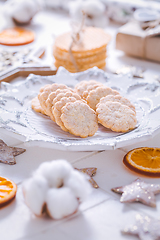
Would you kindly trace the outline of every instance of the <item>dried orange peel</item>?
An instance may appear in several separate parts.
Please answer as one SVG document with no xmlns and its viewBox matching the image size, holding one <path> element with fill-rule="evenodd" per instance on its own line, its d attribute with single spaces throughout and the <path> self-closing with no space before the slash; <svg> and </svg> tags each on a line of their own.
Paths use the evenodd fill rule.
<svg viewBox="0 0 160 240">
<path fill-rule="evenodd" d="M 22 28 L 16 27 L 12 27 L 14 28 L 9 28 L 4 30 L 1 32 L 0 33 L 0 44 L 5 45 L 11 46 L 15 46 L 27 44 L 33 42 L 35 38 L 35 35 L 33 31 Z"/>
<path fill-rule="evenodd" d="M 15 198 L 17 190 L 17 186 L 14 182 L 9 179 L 4 177 L 0 177 L 0 208 L 8 204 Z"/>
<path fill-rule="evenodd" d="M 146 176 L 155 177 L 160 177 L 160 148 L 154 148 L 144 147 L 140 147 L 142 148 L 137 148 L 130 151 L 125 155 L 123 159 L 123 163 L 131 170 L 144 175 Z"/>
</svg>

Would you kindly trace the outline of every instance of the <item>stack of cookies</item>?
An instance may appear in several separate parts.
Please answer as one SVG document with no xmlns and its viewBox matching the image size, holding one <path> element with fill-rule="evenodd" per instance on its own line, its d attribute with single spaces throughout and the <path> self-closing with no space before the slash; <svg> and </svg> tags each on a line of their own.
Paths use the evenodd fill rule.
<svg viewBox="0 0 160 240">
<path fill-rule="evenodd" d="M 106 65 L 106 59 L 107 55 L 106 48 L 110 40 L 110 35 L 106 33 L 103 29 L 91 27 L 85 27 L 82 31 L 82 38 L 80 43 L 73 42 L 72 33 L 73 32 L 68 32 L 61 35 L 56 38 L 55 41 L 53 49 L 53 55 L 55 59 L 55 65 L 58 69 L 61 65 L 62 66 L 68 70 L 70 72 L 74 72 L 83 71 L 93 67 L 96 66 L 101 69 L 103 69 Z"/>
<path fill-rule="evenodd" d="M 135 107 L 128 99 L 121 96 L 117 91 L 110 88 L 106 86 L 101 83 L 94 80 L 89 80 L 87 81 L 82 81 L 77 84 L 74 89 L 70 88 L 63 84 L 59 84 L 55 83 L 50 85 L 47 85 L 41 88 L 37 97 L 32 100 L 32 108 L 37 112 L 45 114 L 51 118 L 55 122 L 60 126 L 62 130 L 70 133 L 76 136 L 84 137 L 93 136 L 97 132 L 98 128 L 98 122 L 102 124 L 103 126 L 116 132 L 126 132 L 130 130 L 135 128 L 137 122 L 136 115 Z"/>
</svg>

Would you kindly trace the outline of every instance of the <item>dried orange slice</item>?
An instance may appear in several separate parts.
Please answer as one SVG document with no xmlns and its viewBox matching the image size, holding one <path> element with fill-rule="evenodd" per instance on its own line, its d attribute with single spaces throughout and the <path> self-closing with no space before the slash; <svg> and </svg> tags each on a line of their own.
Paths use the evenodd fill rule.
<svg viewBox="0 0 160 240">
<path fill-rule="evenodd" d="M 12 28 L 10 28 L 6 29 L 1 32 L 0 33 L 0 44 L 5 45 L 11 46 L 15 46 L 27 44 L 33 42 L 35 38 L 35 35 L 33 31 L 22 28 L 16 27 Z"/>
<path fill-rule="evenodd" d="M 17 190 L 17 186 L 14 182 L 9 179 L 4 177 L 0 177 L 0 208 L 8 204 L 15 198 Z"/>
<path fill-rule="evenodd" d="M 158 177 L 160 177 L 160 148 L 154 148 L 144 147 L 140 147 L 142 148 L 137 148 L 130 151 L 124 156 L 123 162 L 129 169 L 147 176 Z"/>
</svg>

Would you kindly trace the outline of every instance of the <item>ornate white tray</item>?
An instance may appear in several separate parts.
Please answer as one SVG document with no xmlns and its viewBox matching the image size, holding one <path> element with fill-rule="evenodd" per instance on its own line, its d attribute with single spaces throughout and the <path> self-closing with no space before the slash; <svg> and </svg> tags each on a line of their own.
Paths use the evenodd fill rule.
<svg viewBox="0 0 160 240">
<path fill-rule="evenodd" d="M 110 75 L 95 67 L 84 72 L 72 74 L 61 67 L 55 76 L 41 76 L 30 74 L 26 80 L 16 85 L 3 82 L 1 83 L 2 89 L 0 97 L 0 128 L 6 130 L 17 138 L 26 142 L 27 143 L 45 147 L 64 150 L 81 151 L 92 151 L 114 149 L 122 147 L 148 139 L 160 129 L 160 84 L 155 80 L 148 82 L 142 79 L 134 79 L 126 75 L 117 76 L 115 75 Z M 104 84 L 117 90 L 124 96 L 131 100 L 136 105 L 138 123 L 135 129 L 126 133 L 116 133 L 109 130 L 100 125 L 97 133 L 92 137 L 84 138 L 76 137 L 63 131 L 48 117 L 35 112 L 31 108 L 31 99 L 37 95 L 41 86 L 55 82 L 65 84 L 72 87 L 80 81 L 86 79 L 95 79 L 104 83 Z"/>
</svg>

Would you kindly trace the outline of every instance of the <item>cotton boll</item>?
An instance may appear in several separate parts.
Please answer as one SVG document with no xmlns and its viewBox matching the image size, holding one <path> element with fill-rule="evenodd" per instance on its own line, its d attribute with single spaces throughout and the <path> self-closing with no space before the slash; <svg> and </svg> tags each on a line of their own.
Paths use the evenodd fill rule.
<svg viewBox="0 0 160 240">
<path fill-rule="evenodd" d="M 58 188 L 62 186 L 63 185 L 65 180 L 69 177 L 70 174 L 73 169 L 71 165 L 65 160 L 55 160 L 57 161 L 52 161 L 50 170 L 50 174 L 48 175 L 49 185 L 50 187 L 54 187 Z"/>
<path fill-rule="evenodd" d="M 50 162 L 42 163 L 38 169 L 37 168 L 36 174 L 41 174 L 47 179 L 49 187 L 54 187 L 58 188 L 62 186 L 64 181 L 69 177 L 70 173 L 72 170 L 73 169 L 71 165 L 65 160 L 62 160 L 60 159 L 55 161 Z"/>
<path fill-rule="evenodd" d="M 39 216 L 42 214 L 43 210 L 47 210 L 47 212 L 52 218 L 56 219 L 60 219 L 76 212 L 81 201 L 85 199 L 87 195 L 91 192 L 91 186 L 87 179 L 87 175 L 86 175 L 75 170 L 66 160 L 61 159 L 55 160 L 51 162 L 45 162 L 40 165 L 38 169 L 34 172 L 32 177 L 28 180 L 22 184 L 25 201 L 28 206 L 33 212 L 35 214 Z"/>
<path fill-rule="evenodd" d="M 84 2 L 84 11 L 86 14 L 86 25 L 97 27 L 105 27 L 107 25 L 108 21 L 108 19 L 106 15 L 105 14 L 105 6 L 102 2 L 95 0 L 89 0 Z"/>
<path fill-rule="evenodd" d="M 56 8 L 61 6 L 61 0 L 45 0 L 45 2 L 47 6 L 52 8 Z"/>
<path fill-rule="evenodd" d="M 48 190 L 46 198 L 47 210 L 48 214 L 53 218 L 56 219 L 60 219 L 72 214 L 78 209 L 78 205 L 79 205 L 78 201 L 71 190 L 70 189 L 66 187 L 64 187 L 57 189 L 53 188 Z"/>
<path fill-rule="evenodd" d="M 81 201 L 84 201 L 87 197 L 91 191 L 91 186 L 88 180 L 86 175 L 77 171 L 78 170 L 75 170 L 71 172 L 70 178 L 66 180 L 64 184 L 65 186 L 70 188 L 74 193 L 77 198 Z"/>
<path fill-rule="evenodd" d="M 100 27 L 104 27 L 107 25 L 108 21 L 108 19 L 105 13 L 105 5 L 101 2 L 97 0 L 88 0 L 84 1 L 80 0 L 80 1 L 71 2 L 69 5 L 69 11 L 70 15 L 72 18 L 73 19 L 81 21 L 82 19 L 82 11 L 84 11 L 86 15 L 85 20 L 85 24 L 89 26 Z"/>
<path fill-rule="evenodd" d="M 33 213 L 39 216 L 42 214 L 43 209 L 45 201 L 46 194 L 48 189 L 48 184 L 46 180 L 41 176 L 39 176 L 37 175 L 25 181 L 22 186 L 24 197 L 25 201 L 27 205 L 31 210 Z"/>
<path fill-rule="evenodd" d="M 45 178 L 47 179 L 50 171 L 51 163 L 52 162 L 44 162 L 42 163 L 41 163 L 37 170 L 32 174 L 35 175 L 41 175 Z"/>
<path fill-rule="evenodd" d="M 107 20 L 106 16 L 102 15 L 103 16 L 99 16 L 95 17 L 92 19 L 87 18 L 86 21 L 86 25 L 91 26 L 105 28 L 105 27 L 108 23 L 108 18 Z"/>
<path fill-rule="evenodd" d="M 77 0 L 79 1 L 73 1 L 69 3 L 69 12 L 71 17 L 75 19 L 81 19 L 82 17 L 82 10 L 84 10 L 83 7 L 84 9 L 84 4 L 83 6 L 84 2 L 81 0 Z"/>
<path fill-rule="evenodd" d="M 84 2 L 83 5 L 83 9 L 89 17 L 90 16 L 94 17 L 102 15 L 105 11 L 105 6 L 102 2 L 95 0 L 88 0 Z"/>
<path fill-rule="evenodd" d="M 41 0 L 10 0 L 8 1 L 7 1 L 4 7 L 5 9 L 6 14 L 7 14 L 14 20 L 18 23 L 23 24 L 29 23 L 30 21 L 34 16 L 42 7 L 43 5 Z"/>
</svg>

